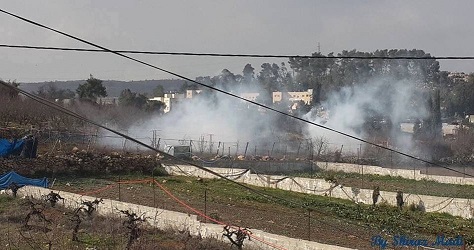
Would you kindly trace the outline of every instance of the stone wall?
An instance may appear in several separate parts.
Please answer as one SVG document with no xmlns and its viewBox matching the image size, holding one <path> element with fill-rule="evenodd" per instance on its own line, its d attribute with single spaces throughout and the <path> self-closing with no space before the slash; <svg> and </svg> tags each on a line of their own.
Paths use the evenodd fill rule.
<svg viewBox="0 0 474 250">
<path fill-rule="evenodd" d="M 317 195 L 321 195 L 350 200 L 359 203 L 372 204 L 372 194 L 373 190 L 348 187 L 334 186 L 333 184 L 322 179 L 318 179 L 295 177 L 288 177 L 276 175 L 270 175 L 254 174 L 249 170 L 244 169 L 212 168 L 208 168 L 236 181 L 247 184 L 256 186 L 276 188 L 291 191 Z M 405 193 L 404 195 L 406 204 L 423 204 L 427 212 L 445 212 L 455 216 L 459 216 L 465 218 L 472 218 L 474 211 L 470 199 L 431 196 Z M 190 175 L 205 178 L 219 178 L 205 171 L 189 165 L 165 165 L 166 170 L 173 175 Z M 396 193 L 392 192 L 380 191 L 381 199 L 396 207 Z"/>
</svg>

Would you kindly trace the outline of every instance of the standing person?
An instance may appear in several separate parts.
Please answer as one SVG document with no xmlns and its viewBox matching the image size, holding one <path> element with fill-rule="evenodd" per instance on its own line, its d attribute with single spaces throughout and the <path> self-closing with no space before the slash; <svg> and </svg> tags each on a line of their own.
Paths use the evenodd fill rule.
<svg viewBox="0 0 474 250">
<path fill-rule="evenodd" d="M 403 192 L 399 190 L 397 190 L 396 201 L 397 201 L 397 205 L 401 211 L 403 204 L 404 206 L 403 193 Z"/>
<path fill-rule="evenodd" d="M 15 197 L 16 199 L 17 195 L 17 191 L 22 187 L 20 186 L 15 182 L 11 182 L 8 187 L 8 190 L 9 188 L 12 192 L 14 198 Z"/>
<path fill-rule="evenodd" d="M 373 206 L 375 206 L 377 202 L 380 195 L 380 190 L 379 186 L 375 186 L 373 192 L 372 196 L 373 202 Z"/>
</svg>

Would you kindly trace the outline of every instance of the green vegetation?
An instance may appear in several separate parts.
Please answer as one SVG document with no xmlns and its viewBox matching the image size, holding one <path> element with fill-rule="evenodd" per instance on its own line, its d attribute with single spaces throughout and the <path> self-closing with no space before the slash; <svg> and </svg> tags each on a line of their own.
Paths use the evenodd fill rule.
<svg viewBox="0 0 474 250">
<path fill-rule="evenodd" d="M 340 184 L 351 187 L 367 189 L 372 189 L 376 186 L 380 186 L 380 190 L 394 192 L 397 190 L 401 190 L 405 193 L 410 193 L 424 195 L 473 199 L 474 199 L 474 186 L 470 185 L 451 184 L 441 183 L 430 180 L 416 180 L 404 178 L 396 176 L 367 174 L 351 173 L 328 171 L 323 171 L 310 174 L 297 174 L 292 176 L 312 178 L 318 178 L 328 180 L 335 180 Z"/>
<path fill-rule="evenodd" d="M 102 80 L 95 78 L 91 75 L 90 74 L 90 78 L 86 80 L 86 83 L 82 84 L 80 84 L 76 91 L 76 92 L 81 99 L 88 99 L 91 101 L 95 102 L 96 98 L 101 97 L 106 97 L 107 93 L 106 89 L 102 84 Z"/>
<path fill-rule="evenodd" d="M 188 196 L 194 195 L 203 196 L 202 188 L 208 188 L 208 197 L 212 197 L 212 201 L 216 203 L 230 202 L 235 203 L 242 203 L 257 208 L 262 207 L 262 204 L 269 204 L 274 207 L 284 207 L 296 209 L 304 209 L 311 208 L 319 218 L 330 217 L 345 221 L 349 223 L 355 223 L 366 226 L 369 228 L 376 228 L 394 234 L 401 234 L 426 236 L 433 237 L 440 232 L 453 236 L 464 235 L 467 241 L 474 243 L 474 220 L 467 220 L 444 213 L 425 213 L 418 210 L 405 207 L 401 212 L 396 207 L 383 204 L 379 205 L 374 208 L 370 205 L 356 204 L 348 200 L 298 193 L 276 189 L 253 187 L 258 190 L 264 192 L 273 196 L 283 198 L 280 200 L 271 200 L 236 186 L 236 185 L 223 180 L 213 180 L 190 181 L 192 178 L 184 177 L 165 177 L 160 180 L 166 180 L 166 186 L 175 192 Z"/>
<path fill-rule="evenodd" d="M 474 243 L 474 221 L 461 218 L 442 213 L 424 213 L 416 205 L 406 204 L 402 211 L 395 207 L 382 203 L 374 207 L 362 204 L 356 204 L 348 200 L 299 193 L 269 188 L 251 187 L 262 193 L 268 194 L 270 198 L 265 197 L 223 180 L 213 179 L 205 179 L 177 176 L 156 178 L 161 183 L 175 195 L 189 202 L 203 202 L 205 190 L 207 190 L 207 199 L 210 204 L 228 204 L 228 206 L 245 207 L 255 211 L 264 211 L 271 217 L 275 214 L 297 214 L 304 215 L 310 208 L 314 219 L 314 223 L 339 223 L 361 227 L 368 231 L 384 232 L 391 235 L 400 234 L 434 239 L 438 233 L 442 232 L 448 237 L 454 237 L 458 235 L 463 235 L 466 242 Z M 132 185 L 139 187 L 142 193 L 151 193 L 152 186 L 146 185 Z M 209 214 L 214 218 L 222 218 L 228 215 L 221 211 Z M 196 205 L 202 208 L 202 203 Z M 389 181 L 391 177 L 384 177 Z M 94 186 L 95 189 L 101 186 Z"/>
</svg>

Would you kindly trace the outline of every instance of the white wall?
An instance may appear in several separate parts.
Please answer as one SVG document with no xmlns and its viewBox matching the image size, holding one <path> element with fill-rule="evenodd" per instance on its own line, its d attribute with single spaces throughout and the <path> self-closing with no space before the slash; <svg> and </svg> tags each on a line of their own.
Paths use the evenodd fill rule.
<svg viewBox="0 0 474 250">
<path fill-rule="evenodd" d="M 409 179 L 420 180 L 431 180 L 436 181 L 441 183 L 454 184 L 470 185 L 474 185 L 474 178 L 466 177 L 444 176 L 435 175 L 421 174 L 421 170 L 397 169 L 385 168 L 378 166 L 363 165 L 343 163 L 323 162 L 316 162 L 317 166 L 324 170 L 335 171 L 339 171 L 348 173 L 371 174 L 390 176 L 397 176 Z"/>
<path fill-rule="evenodd" d="M 256 186 L 276 188 L 291 191 L 338 198 L 352 200 L 357 203 L 372 204 L 372 194 L 373 190 L 367 189 L 360 189 L 349 187 L 335 187 L 330 183 L 322 179 L 317 179 L 296 177 L 292 178 L 275 175 L 252 174 L 250 170 L 240 169 L 218 168 L 208 168 L 225 176 L 231 176 L 236 181 L 247 184 Z M 404 196 L 406 204 L 416 203 L 415 204 L 423 203 L 427 212 L 445 212 L 455 216 L 459 216 L 465 218 L 472 218 L 474 213 L 470 199 L 431 196 L 405 193 Z M 186 175 L 197 176 L 203 178 L 219 178 L 214 175 L 190 165 L 180 165 L 174 166 L 168 165 L 164 165 L 168 173 L 175 175 Z M 391 192 L 381 191 L 380 193 L 383 200 L 385 200 L 390 204 L 396 207 L 396 192 Z"/>
<path fill-rule="evenodd" d="M 104 199 L 102 204 L 98 205 L 97 213 L 104 216 L 122 216 L 118 210 L 128 210 L 137 214 L 150 218 L 147 221 L 150 225 L 163 230 L 171 229 L 184 230 L 188 230 L 192 236 L 200 236 L 204 238 L 215 238 L 223 241 L 229 243 L 228 239 L 222 236 L 223 230 L 223 226 L 221 225 L 199 222 L 196 215 L 189 214 L 171 211 L 129 203 L 122 202 L 114 200 Z M 291 238 L 274 234 L 267 233 L 263 231 L 251 229 L 253 235 L 268 242 L 282 247 L 286 249 L 297 250 L 332 250 L 345 250 L 350 248 L 341 247 L 323 244 L 317 242 Z M 61 191 L 60 195 L 64 198 L 64 202 L 57 203 L 73 209 L 78 207 L 82 200 L 88 200 L 92 201 L 96 197 L 82 196 L 77 194 Z M 19 189 L 19 196 L 31 196 L 36 199 L 40 199 L 42 195 L 46 195 L 52 190 L 39 187 L 27 186 Z M 260 249 L 274 249 L 254 239 L 243 244 Z"/>
</svg>

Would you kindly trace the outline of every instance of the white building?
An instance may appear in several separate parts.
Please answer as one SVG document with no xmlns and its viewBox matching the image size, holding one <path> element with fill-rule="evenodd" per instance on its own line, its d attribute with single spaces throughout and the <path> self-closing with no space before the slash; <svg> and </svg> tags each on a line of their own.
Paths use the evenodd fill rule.
<svg viewBox="0 0 474 250">
<path fill-rule="evenodd" d="M 188 99 L 192 99 L 194 97 L 198 95 L 203 91 L 201 90 L 186 90 L 186 94 L 185 98 Z"/>
<path fill-rule="evenodd" d="M 452 135 L 456 135 L 458 132 L 461 126 L 457 125 L 445 123 L 442 123 L 442 130 L 443 136 Z M 400 129 L 402 132 L 409 133 L 414 133 L 414 128 L 415 124 L 413 123 L 400 123 Z"/>
<path fill-rule="evenodd" d="M 299 92 L 273 92 L 273 103 L 279 102 L 283 100 L 283 99 L 287 94 L 288 101 L 292 102 L 297 101 L 304 101 L 306 105 L 310 105 L 313 97 L 313 89 L 308 89 L 307 91 Z"/>
<path fill-rule="evenodd" d="M 257 93 L 241 93 L 240 96 L 241 97 L 247 100 L 252 101 L 256 101 L 257 97 L 261 94 Z"/>
<path fill-rule="evenodd" d="M 468 119 L 469 123 L 474 123 L 474 115 L 468 115 L 467 114 L 466 119 Z"/>
<path fill-rule="evenodd" d="M 119 103 L 119 97 L 100 97 L 96 99 L 96 102 L 101 105 L 118 105 Z"/>
<path fill-rule="evenodd" d="M 469 74 L 467 74 L 463 72 L 451 72 L 448 74 L 448 78 L 450 78 L 453 82 L 454 84 L 465 83 L 469 80 Z"/>
<path fill-rule="evenodd" d="M 165 113 L 171 112 L 170 111 L 174 105 L 182 99 L 184 99 L 185 95 L 184 94 L 174 93 L 167 93 L 162 97 L 155 97 L 148 99 L 151 101 L 158 101 L 163 102 L 166 106 L 164 110 L 164 114 Z"/>
</svg>

